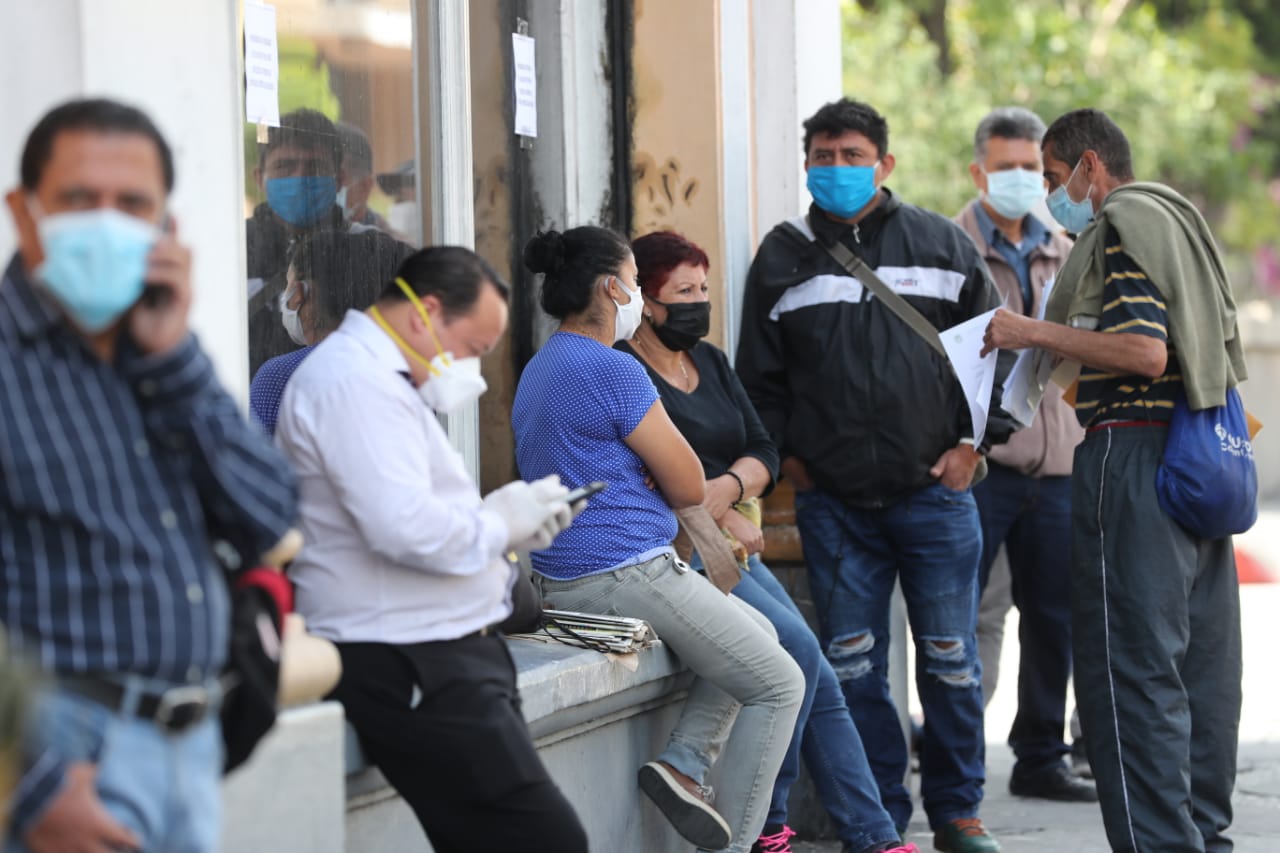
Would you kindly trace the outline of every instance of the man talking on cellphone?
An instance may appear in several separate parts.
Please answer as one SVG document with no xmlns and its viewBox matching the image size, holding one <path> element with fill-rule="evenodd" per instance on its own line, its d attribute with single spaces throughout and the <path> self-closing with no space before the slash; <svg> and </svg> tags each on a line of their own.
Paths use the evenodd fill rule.
<svg viewBox="0 0 1280 853">
<path fill-rule="evenodd" d="M 217 846 L 222 748 L 218 725 L 218 674 L 227 656 L 229 597 L 212 545 L 221 539 L 247 564 L 276 543 L 294 521 L 296 494 L 291 470 L 219 385 L 211 363 L 188 330 L 191 258 L 166 210 L 175 175 L 171 150 L 151 120 L 133 107 L 99 99 L 70 101 L 48 112 L 29 133 L 21 159 L 21 185 L 6 195 L 20 247 L 0 279 L 0 614 L 13 652 L 41 671 L 47 688 L 35 711 L 6 850 L 39 853 L 132 850 L 213 851 Z"/>
</svg>

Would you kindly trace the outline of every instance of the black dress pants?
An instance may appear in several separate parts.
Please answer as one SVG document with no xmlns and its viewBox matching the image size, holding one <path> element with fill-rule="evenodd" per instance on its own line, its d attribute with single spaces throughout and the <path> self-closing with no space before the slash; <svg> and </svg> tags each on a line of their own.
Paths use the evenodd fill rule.
<svg viewBox="0 0 1280 853">
<path fill-rule="evenodd" d="M 536 752 L 521 713 L 513 663 L 501 637 L 472 635 L 458 640 L 401 646 L 376 643 L 338 643 L 344 675 L 331 697 L 340 700 L 369 758 L 412 808 L 437 853 L 488 851 L 544 851 L 558 853 L 586 853 L 587 837 L 571 805 L 550 778 Z"/>
</svg>

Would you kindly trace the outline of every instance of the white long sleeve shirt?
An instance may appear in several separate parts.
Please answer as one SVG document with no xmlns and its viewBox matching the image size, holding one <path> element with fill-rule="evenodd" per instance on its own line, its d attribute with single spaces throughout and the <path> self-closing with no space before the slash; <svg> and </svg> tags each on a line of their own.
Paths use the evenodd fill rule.
<svg viewBox="0 0 1280 853">
<path fill-rule="evenodd" d="M 505 521 L 482 505 L 481 496 L 440 424 L 409 381 L 408 364 L 395 343 L 368 315 L 350 310 L 339 328 L 318 346 L 291 377 L 281 403 L 276 440 L 298 474 L 304 547 L 289 572 L 297 587 L 297 606 L 315 634 L 335 641 L 403 644 L 454 639 L 501 621 L 510 613 L 514 569 L 503 557 L 508 536 Z"/>
</svg>

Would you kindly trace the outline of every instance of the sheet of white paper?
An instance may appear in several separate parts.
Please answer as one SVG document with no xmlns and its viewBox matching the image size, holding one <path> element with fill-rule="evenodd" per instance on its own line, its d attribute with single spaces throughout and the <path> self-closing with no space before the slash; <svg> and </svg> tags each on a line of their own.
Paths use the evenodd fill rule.
<svg viewBox="0 0 1280 853">
<path fill-rule="evenodd" d="M 279 103 L 279 76 L 276 13 L 275 7 L 246 0 L 244 7 L 246 98 L 246 119 L 249 124 L 264 124 L 278 127 L 280 120 Z"/>
<path fill-rule="evenodd" d="M 1051 276 L 1044 284 L 1042 291 L 1041 298 L 1036 315 L 1036 319 L 1040 320 L 1044 320 L 1047 307 L 1051 291 L 1056 281 L 1055 277 Z"/>
<path fill-rule="evenodd" d="M 515 134 L 532 137 L 537 137 L 536 73 L 535 56 L 535 40 L 529 36 L 512 33 L 515 105 Z"/>
<path fill-rule="evenodd" d="M 980 356 L 985 332 L 997 308 L 941 332 L 941 340 L 968 402 L 973 423 L 975 443 L 980 446 L 984 438 L 988 413 L 990 409 L 996 369 L 997 351 L 993 350 L 984 357 Z"/>
<path fill-rule="evenodd" d="M 1002 408 L 1012 416 L 1024 427 L 1029 427 L 1034 423 L 1034 419 L 1044 392 L 1047 376 L 1041 377 L 1043 362 L 1047 360 L 1045 352 L 1035 349 L 1028 349 L 1020 352 L 1014 365 L 1006 379 L 1002 395 Z"/>
</svg>

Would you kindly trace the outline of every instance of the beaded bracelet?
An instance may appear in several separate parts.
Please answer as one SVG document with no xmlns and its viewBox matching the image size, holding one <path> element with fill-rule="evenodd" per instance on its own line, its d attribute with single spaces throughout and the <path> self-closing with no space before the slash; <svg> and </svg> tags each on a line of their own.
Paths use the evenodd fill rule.
<svg viewBox="0 0 1280 853">
<path fill-rule="evenodd" d="M 730 469 L 725 472 L 736 481 L 739 489 L 739 495 L 736 503 L 741 503 L 745 498 L 745 489 L 743 481 L 740 476 Z"/>
</svg>

